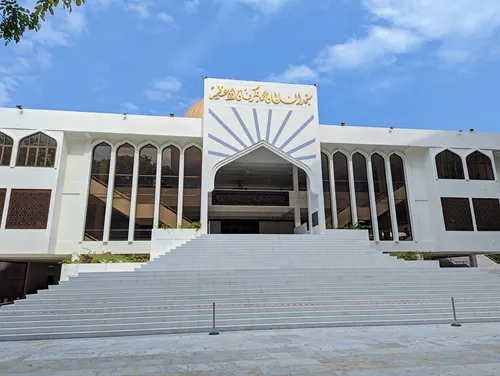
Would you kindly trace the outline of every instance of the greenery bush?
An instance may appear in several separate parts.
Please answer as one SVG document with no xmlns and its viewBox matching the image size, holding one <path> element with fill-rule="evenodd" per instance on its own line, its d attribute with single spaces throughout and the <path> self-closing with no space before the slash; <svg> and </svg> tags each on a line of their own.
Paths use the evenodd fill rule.
<svg viewBox="0 0 500 376">
<path fill-rule="evenodd" d="M 431 252 L 400 252 L 393 254 L 399 259 L 406 260 L 406 261 L 427 260 L 433 260 L 435 259 L 435 255 Z"/>
<path fill-rule="evenodd" d="M 499 264 L 500 264 L 500 254 L 497 254 L 493 255 L 487 255 L 490 259 Z"/>
<path fill-rule="evenodd" d="M 196 229 L 197 231 L 201 229 L 201 223 L 199 222 L 193 222 L 188 225 L 179 225 L 178 227 L 174 227 L 168 224 L 163 224 L 158 228 L 166 230 L 169 229 Z"/>
<path fill-rule="evenodd" d="M 365 225 L 365 223 L 364 221 L 360 221 L 355 224 L 348 224 L 341 227 L 337 227 L 336 229 L 345 230 L 364 230 L 371 229 L 371 226 Z"/>
<path fill-rule="evenodd" d="M 118 263 L 145 263 L 150 261 L 150 255 L 143 254 L 139 255 L 132 254 L 130 255 L 121 255 L 113 254 L 110 252 L 104 252 L 100 254 L 93 252 L 88 252 L 90 253 L 80 255 L 76 253 L 69 256 L 59 263 L 62 264 L 94 264 L 111 263 L 109 264 Z"/>
</svg>

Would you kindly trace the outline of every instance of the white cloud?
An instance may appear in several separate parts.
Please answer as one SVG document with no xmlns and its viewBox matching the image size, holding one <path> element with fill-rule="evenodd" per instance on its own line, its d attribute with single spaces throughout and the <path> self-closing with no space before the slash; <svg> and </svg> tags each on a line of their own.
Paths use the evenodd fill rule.
<svg viewBox="0 0 500 376">
<path fill-rule="evenodd" d="M 322 50 L 312 62 L 310 74 L 339 70 L 356 69 L 375 66 L 396 61 L 398 56 L 417 52 L 426 47 L 440 59 L 449 64 L 468 62 L 480 56 L 492 46 L 493 37 L 500 29 L 500 0 L 494 0 L 366 0 L 362 0 L 362 5 L 373 17 L 372 25 L 368 25 L 366 36 L 354 38 L 345 42 L 328 46 Z M 238 0 L 249 4 L 253 3 L 263 5 L 266 0 Z M 286 77 L 293 74 L 290 67 L 277 77 Z"/>
<path fill-rule="evenodd" d="M 158 14 L 158 19 L 163 22 L 167 24 L 172 25 L 174 22 L 173 17 L 170 15 L 164 12 L 162 12 Z"/>
<path fill-rule="evenodd" d="M 11 98 L 9 92 L 9 90 L 4 82 L 0 81 L 0 107 L 3 107 L 9 105 L 11 102 Z"/>
<path fill-rule="evenodd" d="M 19 44 L 12 44 L 7 47 L 12 53 L 0 56 L 0 64 L 10 69 L 0 69 L 0 105 L 11 104 L 11 96 L 17 87 L 40 69 L 46 69 L 52 66 L 52 49 L 56 47 L 69 47 L 74 46 L 76 38 L 87 30 L 87 20 L 83 10 L 77 9 L 70 13 L 61 9 L 52 17 L 48 17 L 46 21 L 42 23 L 41 29 L 37 32 L 28 32 Z"/>
<path fill-rule="evenodd" d="M 149 7 L 148 4 L 140 3 L 129 3 L 125 5 L 125 9 L 134 13 L 141 18 L 145 19 L 150 17 Z"/>
<path fill-rule="evenodd" d="M 176 93 L 180 91 L 182 87 L 182 83 L 176 78 L 171 76 L 165 78 L 156 80 L 151 84 L 151 88 L 145 91 L 144 94 L 148 99 L 156 101 L 164 101 L 169 99 Z"/>
<path fill-rule="evenodd" d="M 296 0 L 224 0 L 228 3 L 241 3 L 253 8 L 265 14 L 270 14 L 275 13 L 283 8 L 287 5 Z"/>
<path fill-rule="evenodd" d="M 123 102 L 120 106 L 121 110 L 125 113 L 136 113 L 139 109 L 140 108 L 136 105 L 132 103 L 128 102 L 124 103 Z"/>
<path fill-rule="evenodd" d="M 306 82 L 313 82 L 317 80 L 318 76 L 317 72 L 309 67 L 304 65 L 298 66 L 290 65 L 286 71 L 279 75 L 272 75 L 267 78 L 267 80 L 275 82 L 293 83 Z"/>
<path fill-rule="evenodd" d="M 193 13 L 196 12 L 200 4 L 200 1 L 198 0 L 186 0 L 184 3 L 184 10 L 189 13 Z"/>
<path fill-rule="evenodd" d="M 358 68 L 364 65 L 370 64 L 379 59 L 385 57 L 391 57 L 396 54 L 411 52 L 418 48 L 422 42 L 420 38 L 411 32 L 403 29 L 392 28 L 385 28 L 376 26 L 371 28 L 367 37 L 360 39 L 354 39 L 345 43 L 330 46 L 324 49 L 315 60 L 318 71 L 327 71 L 340 68 L 349 69 Z"/>
</svg>

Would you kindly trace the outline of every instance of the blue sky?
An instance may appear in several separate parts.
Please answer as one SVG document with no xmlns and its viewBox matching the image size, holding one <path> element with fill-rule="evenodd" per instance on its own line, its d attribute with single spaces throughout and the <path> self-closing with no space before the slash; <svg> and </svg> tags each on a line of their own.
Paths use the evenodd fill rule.
<svg viewBox="0 0 500 376">
<path fill-rule="evenodd" d="M 69 15 L 61 11 L 47 22 L 39 33 L 28 34 L 21 44 L 0 47 L 0 106 L 10 107 L 19 104 L 30 108 L 156 115 L 183 114 L 188 107 L 203 95 L 202 73 L 212 77 L 300 83 L 319 83 L 320 123 L 338 124 L 455 130 L 474 128 L 481 131 L 500 132 L 500 0 L 147 0 L 87 0 L 87 4 Z"/>
</svg>

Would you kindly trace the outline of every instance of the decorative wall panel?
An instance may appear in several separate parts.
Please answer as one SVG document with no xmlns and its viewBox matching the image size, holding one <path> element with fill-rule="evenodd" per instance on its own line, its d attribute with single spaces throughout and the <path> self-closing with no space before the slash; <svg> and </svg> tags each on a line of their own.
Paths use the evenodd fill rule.
<svg viewBox="0 0 500 376">
<path fill-rule="evenodd" d="M 214 191 L 212 194 L 212 205 L 224 205 L 247 206 L 289 206 L 289 192 L 255 192 L 247 191 L 243 192 L 229 191 Z"/>
<path fill-rule="evenodd" d="M 0 223 L 2 222 L 3 212 L 5 204 L 6 194 L 6 189 L 0 189 Z"/>
<path fill-rule="evenodd" d="M 469 200 L 468 198 L 441 198 L 442 203 L 442 207 L 446 231 L 474 231 L 472 216 Z"/>
<path fill-rule="evenodd" d="M 473 199 L 473 204 L 477 227 L 477 231 L 500 231 L 500 200 L 497 198 L 493 199 Z"/>
<path fill-rule="evenodd" d="M 51 190 L 25 190 L 13 189 L 11 193 L 6 228 L 9 229 L 47 229 L 51 198 Z"/>
</svg>

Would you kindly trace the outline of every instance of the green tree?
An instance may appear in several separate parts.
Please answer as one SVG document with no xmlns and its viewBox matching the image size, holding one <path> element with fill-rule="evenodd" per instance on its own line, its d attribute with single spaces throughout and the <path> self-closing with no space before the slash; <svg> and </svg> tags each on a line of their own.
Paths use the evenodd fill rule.
<svg viewBox="0 0 500 376">
<path fill-rule="evenodd" d="M 47 13 L 54 15 L 54 10 L 59 6 L 71 12 L 74 6 L 81 6 L 86 0 L 37 0 L 35 7 L 32 9 L 27 9 L 19 4 L 20 0 L 0 0 L 0 39 L 4 40 L 6 45 L 12 41 L 19 43 L 26 30 L 33 30 L 38 31 L 41 27 L 41 23 L 45 20 Z"/>
</svg>

